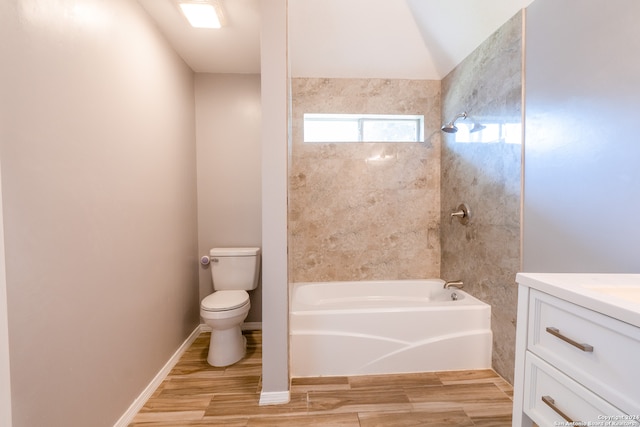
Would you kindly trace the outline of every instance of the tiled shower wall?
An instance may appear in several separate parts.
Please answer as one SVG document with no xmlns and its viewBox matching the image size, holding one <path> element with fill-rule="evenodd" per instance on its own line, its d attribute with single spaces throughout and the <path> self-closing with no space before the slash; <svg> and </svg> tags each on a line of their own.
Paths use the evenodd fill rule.
<svg viewBox="0 0 640 427">
<path fill-rule="evenodd" d="M 423 278 L 440 277 L 440 154 L 441 150 L 440 119 L 440 81 L 369 79 L 332 79 L 298 78 L 292 80 L 292 137 L 289 194 L 289 236 L 290 278 L 291 282 Z M 424 114 L 426 143 L 303 143 L 303 117 L 306 113 Z"/>
<path fill-rule="evenodd" d="M 521 125 L 522 35 L 522 16 L 520 12 L 492 35 L 442 81 L 421 81 L 366 79 L 292 79 L 292 114 L 293 118 L 289 194 L 289 266 L 291 282 L 441 277 L 448 280 L 463 279 L 466 291 L 492 305 L 493 367 L 508 381 L 513 382 L 517 288 L 514 281 L 520 262 L 521 140 L 484 142 L 455 141 L 455 135 L 440 133 L 440 124 L 465 110 L 472 116 L 467 121 L 498 125 Z M 390 113 L 425 114 L 426 144 L 394 143 L 303 143 L 303 113 Z M 466 226 L 450 219 L 449 213 L 464 201 L 472 208 L 472 219 Z"/>
<path fill-rule="evenodd" d="M 493 368 L 508 381 L 513 382 L 517 290 L 515 276 L 520 267 L 521 138 L 521 109 L 522 13 L 518 13 L 480 46 L 442 81 L 443 120 L 449 120 L 462 111 L 467 111 L 471 117 L 467 120 L 489 125 L 510 125 L 516 136 L 515 141 L 470 142 L 456 139 L 457 134 L 447 134 L 443 139 L 441 197 L 443 213 L 442 218 L 442 277 L 448 280 L 463 279 L 467 292 L 492 305 L 493 353 Z M 471 220 L 467 226 L 450 220 L 449 213 L 463 202 L 468 204 L 472 212 Z"/>
</svg>

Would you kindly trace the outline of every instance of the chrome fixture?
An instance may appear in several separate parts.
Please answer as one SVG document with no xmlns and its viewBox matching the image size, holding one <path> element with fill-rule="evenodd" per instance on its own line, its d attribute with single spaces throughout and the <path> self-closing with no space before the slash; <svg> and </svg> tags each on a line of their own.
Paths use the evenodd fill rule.
<svg viewBox="0 0 640 427">
<path fill-rule="evenodd" d="M 211 263 L 218 263 L 219 261 L 219 259 L 215 257 L 207 256 L 206 255 L 201 257 L 200 262 L 201 265 L 206 267 L 207 266 Z"/>
<path fill-rule="evenodd" d="M 201 265 L 206 266 L 210 264 L 210 260 L 211 261 L 209 256 L 202 256 L 200 260 Z"/>
<path fill-rule="evenodd" d="M 467 112 L 463 112 L 459 114 L 453 119 L 453 120 L 446 124 L 441 127 L 441 130 L 447 133 L 455 133 L 459 130 L 458 129 L 455 125 L 455 123 L 458 119 L 462 118 L 463 120 L 467 118 L 468 116 Z"/>
<path fill-rule="evenodd" d="M 452 288 L 462 289 L 464 284 L 463 285 L 463 281 L 459 280 L 455 281 L 449 281 L 445 282 L 444 287 L 444 289 L 448 289 L 454 287 Z"/>
<path fill-rule="evenodd" d="M 470 220 L 471 212 L 470 208 L 465 204 L 463 203 L 458 206 L 457 210 L 451 213 L 450 216 L 452 218 L 456 217 L 459 219 L 460 223 L 464 225 L 468 224 L 469 220 Z"/>
</svg>

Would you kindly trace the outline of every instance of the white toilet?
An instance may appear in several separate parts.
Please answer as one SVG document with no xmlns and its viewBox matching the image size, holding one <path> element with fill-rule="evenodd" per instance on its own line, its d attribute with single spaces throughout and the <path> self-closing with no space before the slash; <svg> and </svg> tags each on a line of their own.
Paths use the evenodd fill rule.
<svg viewBox="0 0 640 427">
<path fill-rule="evenodd" d="M 212 328 L 209 350 L 207 360 L 210 365 L 219 367 L 231 365 L 242 359 L 246 352 L 246 339 L 242 336 L 241 326 L 249 311 L 250 305 L 248 290 L 252 290 L 257 287 L 260 269 L 260 248 L 251 247 L 249 248 L 215 248 L 210 250 L 210 266 L 214 292 L 203 299 L 200 308 L 200 314 L 206 325 Z"/>
</svg>

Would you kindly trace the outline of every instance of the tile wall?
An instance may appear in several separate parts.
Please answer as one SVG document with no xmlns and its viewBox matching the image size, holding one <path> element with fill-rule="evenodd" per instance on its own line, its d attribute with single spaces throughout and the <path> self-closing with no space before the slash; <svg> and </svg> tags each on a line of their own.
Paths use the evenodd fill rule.
<svg viewBox="0 0 640 427">
<path fill-rule="evenodd" d="M 491 305 L 494 337 L 493 366 L 510 383 L 513 378 L 517 289 L 514 276 L 520 268 L 521 133 L 522 87 L 522 14 L 518 13 L 480 46 L 442 81 L 426 81 L 363 79 L 292 79 L 292 133 L 289 193 L 289 265 L 291 282 L 390 279 L 438 277 L 448 280 L 463 280 L 467 291 Z M 395 143 L 303 143 L 303 113 L 388 113 L 425 114 L 426 144 Z M 444 134 L 438 128 L 463 110 L 471 116 L 460 124 L 480 124 L 488 126 L 477 134 Z M 462 202 L 469 204 L 473 217 L 467 226 L 450 220 L 450 213 Z"/>
<path fill-rule="evenodd" d="M 442 248 L 442 277 L 447 280 L 463 279 L 466 291 L 492 305 L 492 326 L 494 335 L 493 366 L 508 381 L 513 382 L 517 289 L 514 277 L 520 267 L 520 212 L 521 190 L 521 108 L 522 13 L 518 13 L 483 43 L 442 81 L 443 120 L 449 120 L 461 111 L 467 111 L 471 116 L 459 124 L 478 123 L 486 126 L 485 130 L 471 134 L 448 134 L 443 138 L 441 198 L 442 204 L 441 238 Z M 471 222 L 466 227 L 448 216 L 462 202 L 469 204 L 472 212 Z M 497 128 L 503 133 L 496 136 Z"/>
<path fill-rule="evenodd" d="M 440 81 L 298 78 L 292 81 L 292 112 L 293 118 L 289 194 L 289 248 L 290 282 L 423 278 L 440 276 L 440 90 Z M 425 114 L 425 143 L 303 143 L 303 117 L 303 113 Z"/>
</svg>

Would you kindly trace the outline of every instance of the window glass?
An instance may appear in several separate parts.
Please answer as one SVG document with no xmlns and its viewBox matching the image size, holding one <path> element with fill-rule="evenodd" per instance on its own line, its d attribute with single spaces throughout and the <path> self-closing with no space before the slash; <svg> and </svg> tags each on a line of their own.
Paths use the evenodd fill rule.
<svg viewBox="0 0 640 427">
<path fill-rule="evenodd" d="M 424 142 L 424 115 L 382 115 L 360 114 L 304 114 L 304 142 Z"/>
</svg>

